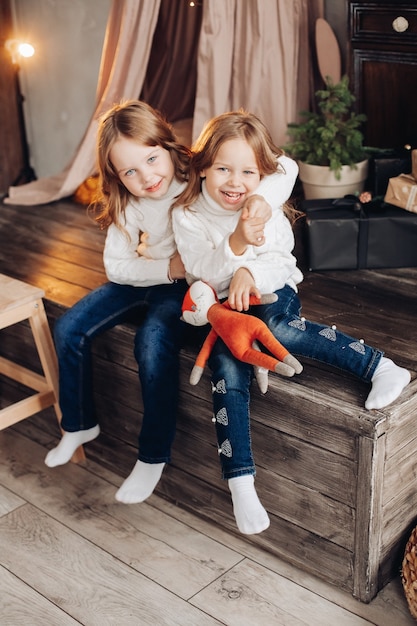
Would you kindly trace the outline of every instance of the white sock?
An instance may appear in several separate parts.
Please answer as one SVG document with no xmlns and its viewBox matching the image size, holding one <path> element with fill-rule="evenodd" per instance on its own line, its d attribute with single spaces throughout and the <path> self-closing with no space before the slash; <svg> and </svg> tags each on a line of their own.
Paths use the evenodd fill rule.
<svg viewBox="0 0 417 626">
<path fill-rule="evenodd" d="M 410 374 L 407 370 L 396 365 L 392 360 L 382 357 L 371 379 L 372 387 L 365 404 L 366 409 L 380 409 L 385 407 L 398 398 L 402 391 L 408 384 L 411 378 Z"/>
<path fill-rule="evenodd" d="M 138 503 L 147 499 L 153 492 L 161 477 L 165 463 L 155 463 L 157 464 L 145 463 L 138 460 L 129 476 L 125 479 L 115 496 L 116 500 L 128 504 Z"/>
<path fill-rule="evenodd" d="M 254 485 L 254 475 L 248 475 L 239 476 L 228 480 L 228 484 L 232 495 L 233 509 L 237 525 L 240 532 L 244 534 L 255 534 L 260 533 L 268 528 L 270 524 L 269 518 L 257 495 Z"/>
<path fill-rule="evenodd" d="M 89 429 L 72 432 L 64 432 L 62 438 L 57 447 L 54 448 L 49 451 L 45 458 L 45 464 L 50 467 L 54 467 L 69 462 L 74 453 L 78 447 L 96 438 L 100 432 L 100 427 L 97 425 Z"/>
</svg>

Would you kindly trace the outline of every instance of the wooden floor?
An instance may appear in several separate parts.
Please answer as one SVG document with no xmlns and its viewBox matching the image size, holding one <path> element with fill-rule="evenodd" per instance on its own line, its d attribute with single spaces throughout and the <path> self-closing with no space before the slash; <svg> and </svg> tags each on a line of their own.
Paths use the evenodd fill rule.
<svg viewBox="0 0 417 626">
<path fill-rule="evenodd" d="M 116 502 L 113 495 L 124 478 L 89 459 L 85 466 L 68 465 L 50 470 L 42 463 L 47 450 L 57 443 L 55 438 L 39 426 L 39 418 L 29 419 L 0 433 L 0 626 L 81 624 L 190 625 L 221 624 L 245 626 L 276 625 L 342 626 L 368 624 L 379 626 L 400 626 L 415 623 L 408 610 L 399 576 L 383 589 L 369 605 L 360 603 L 350 595 L 305 573 L 252 545 L 154 495 L 144 504 L 127 506 Z M 0 271 L 43 288 L 49 300 L 67 307 L 105 280 L 101 259 L 104 236 L 86 216 L 84 207 L 65 201 L 42 207 L 22 207 L 0 206 Z M 416 270 L 375 272 L 375 291 L 380 280 L 391 285 L 393 296 L 400 300 L 407 289 L 415 290 Z M 360 285 L 370 278 L 366 272 L 344 272 L 344 280 Z M 311 291 L 307 275 L 304 288 L 307 298 Z M 50 410 L 43 412 L 45 420 L 55 420 Z M 320 304 L 310 293 L 309 303 Z M 389 335 L 386 342 L 395 343 Z"/>
<path fill-rule="evenodd" d="M 154 495 L 145 503 L 138 505 L 123 505 L 115 501 L 114 494 L 122 479 L 89 460 L 84 467 L 72 464 L 52 469 L 45 467 L 43 460 L 51 441 L 42 439 L 42 431 L 32 432 L 30 419 L 0 433 L 0 622 L 3 626 L 108 625 L 162 625 L 201 626 L 219 624 L 243 626 L 356 626 L 370 624 L 381 626 L 405 626 L 415 623 L 408 610 L 399 578 L 393 581 L 368 605 L 360 603 L 351 596 L 306 574 Z"/>
</svg>

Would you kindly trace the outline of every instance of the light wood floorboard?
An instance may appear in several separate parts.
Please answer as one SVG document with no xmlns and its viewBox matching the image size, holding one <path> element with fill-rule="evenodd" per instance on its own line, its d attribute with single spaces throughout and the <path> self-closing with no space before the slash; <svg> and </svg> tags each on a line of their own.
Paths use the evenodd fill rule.
<svg viewBox="0 0 417 626">
<path fill-rule="evenodd" d="M 30 427 L 30 419 L 20 425 L 0 432 L 0 623 L 4 626 L 68 625 L 77 623 L 85 625 L 184 625 L 201 626 L 218 624 L 246 626 L 363 626 L 369 624 L 380 626 L 407 626 L 415 623 L 408 610 L 399 578 L 393 581 L 369 605 L 361 604 L 348 594 L 298 570 L 250 544 L 196 517 L 155 495 L 141 505 L 125 506 L 114 501 L 114 494 L 122 479 L 88 459 L 84 466 L 70 464 L 52 470 L 42 463 L 47 449 L 24 435 L 25 423 Z"/>
</svg>

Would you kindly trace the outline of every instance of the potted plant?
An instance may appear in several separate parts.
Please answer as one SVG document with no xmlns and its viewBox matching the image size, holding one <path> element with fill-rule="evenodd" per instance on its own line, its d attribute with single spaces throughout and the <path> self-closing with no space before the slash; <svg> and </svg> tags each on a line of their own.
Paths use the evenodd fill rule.
<svg viewBox="0 0 417 626">
<path fill-rule="evenodd" d="M 350 110 L 355 99 L 349 88 L 348 77 L 344 75 L 339 83 L 335 83 L 327 76 L 324 89 L 318 90 L 315 95 L 317 102 L 317 112 L 305 111 L 299 113 L 303 120 L 299 123 L 289 123 L 288 128 L 289 143 L 284 147 L 287 153 L 299 163 L 299 175 L 306 199 L 317 198 L 335 198 L 362 192 L 367 177 L 368 163 L 366 150 L 363 145 L 363 135 L 360 128 L 367 117 L 363 114 L 357 114 Z"/>
</svg>

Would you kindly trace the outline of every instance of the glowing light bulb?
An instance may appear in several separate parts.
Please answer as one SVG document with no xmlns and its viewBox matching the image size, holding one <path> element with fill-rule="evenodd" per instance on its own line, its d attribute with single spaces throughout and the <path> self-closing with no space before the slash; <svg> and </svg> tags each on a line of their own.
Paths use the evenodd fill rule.
<svg viewBox="0 0 417 626">
<path fill-rule="evenodd" d="M 34 55 L 35 51 L 34 47 L 31 44 L 27 43 L 20 43 L 18 47 L 18 51 L 20 55 L 26 58 L 32 57 Z"/>
<path fill-rule="evenodd" d="M 24 57 L 28 58 L 34 55 L 35 51 L 34 47 L 30 43 L 23 42 L 17 39 L 9 39 L 5 41 L 5 48 L 9 53 L 12 59 L 12 64 L 18 64 L 19 57 Z"/>
</svg>

